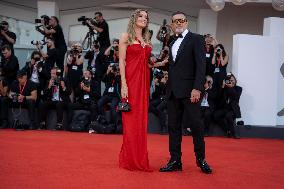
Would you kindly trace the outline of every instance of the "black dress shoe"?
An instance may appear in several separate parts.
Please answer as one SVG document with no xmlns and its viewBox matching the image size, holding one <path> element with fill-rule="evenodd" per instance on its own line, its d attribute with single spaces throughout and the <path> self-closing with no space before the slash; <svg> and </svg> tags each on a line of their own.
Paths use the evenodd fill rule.
<svg viewBox="0 0 284 189">
<path fill-rule="evenodd" d="M 212 169 L 210 167 L 204 159 L 197 159 L 196 162 L 198 167 L 200 167 L 200 168 L 203 173 L 210 174 L 212 173 Z"/>
<path fill-rule="evenodd" d="M 161 170 L 158 171 L 163 172 L 169 172 L 178 171 L 182 171 L 182 163 L 179 161 L 169 161 L 167 165 L 159 169 Z"/>
</svg>

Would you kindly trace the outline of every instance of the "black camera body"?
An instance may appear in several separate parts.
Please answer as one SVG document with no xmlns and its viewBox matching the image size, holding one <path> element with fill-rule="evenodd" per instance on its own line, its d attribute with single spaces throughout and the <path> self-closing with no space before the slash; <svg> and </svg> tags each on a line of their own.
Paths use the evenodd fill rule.
<svg viewBox="0 0 284 189">
<path fill-rule="evenodd" d="M 70 50 L 70 54 L 74 56 L 79 54 L 80 52 L 78 48 L 73 48 Z"/>
<path fill-rule="evenodd" d="M 35 19 L 35 24 L 41 24 L 42 20 L 43 19 L 45 27 L 46 26 L 50 25 L 49 24 L 50 17 L 46 15 L 42 15 L 40 18 L 42 19 Z"/>
<path fill-rule="evenodd" d="M 17 93 L 14 93 L 11 95 L 12 99 L 13 104 L 14 103 L 18 102 L 18 97 L 21 95 Z"/>
<path fill-rule="evenodd" d="M 90 78 L 84 77 L 82 79 L 82 83 L 83 83 L 85 87 L 90 87 L 91 83 L 92 82 L 88 79 Z"/>
<path fill-rule="evenodd" d="M 114 46 L 113 49 L 114 51 L 118 51 L 119 49 L 119 47 L 118 46 Z"/>
<path fill-rule="evenodd" d="M 82 22 L 82 25 L 87 26 L 90 28 L 90 26 L 87 22 L 88 20 L 92 22 L 92 24 L 96 26 L 97 24 L 98 23 L 94 22 L 94 20 L 90 18 L 87 18 L 86 16 L 82 16 L 78 18 L 78 22 Z"/>
<path fill-rule="evenodd" d="M 225 84 L 231 84 L 230 77 L 231 79 L 231 75 L 227 75 L 225 78 Z"/>
<path fill-rule="evenodd" d="M 0 25 L 0 30 L 4 30 L 5 28 L 5 26 L 1 24 Z"/>
</svg>

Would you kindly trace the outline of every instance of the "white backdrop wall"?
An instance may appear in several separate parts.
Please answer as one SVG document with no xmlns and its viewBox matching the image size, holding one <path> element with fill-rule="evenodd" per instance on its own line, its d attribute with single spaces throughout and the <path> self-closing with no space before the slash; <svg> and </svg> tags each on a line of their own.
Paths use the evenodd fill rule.
<svg viewBox="0 0 284 189">
<path fill-rule="evenodd" d="M 284 125 L 284 75 L 284 35 L 283 37 L 284 29 L 284 18 L 271 17 L 273 18 L 268 18 L 264 19 L 264 26 L 263 31 L 264 29 L 263 35 L 268 36 L 270 36 L 278 38 L 279 42 L 280 57 L 279 58 L 277 73 L 278 77 L 278 81 L 277 94 L 278 94 L 277 101 L 278 101 L 277 106 L 277 125 Z M 280 70 L 280 69 L 282 66 L 282 74 Z"/>
<path fill-rule="evenodd" d="M 244 89 L 240 99 L 240 105 L 242 113 L 242 117 L 246 124 L 250 125 L 265 126 L 277 126 L 277 107 L 278 99 L 277 101 L 279 62 L 279 42 L 278 38 L 265 36 L 249 35 L 242 35 L 238 34 L 233 37 L 234 46 L 233 47 L 233 61 L 232 70 L 235 74 L 238 80 L 238 85 Z"/>
</svg>

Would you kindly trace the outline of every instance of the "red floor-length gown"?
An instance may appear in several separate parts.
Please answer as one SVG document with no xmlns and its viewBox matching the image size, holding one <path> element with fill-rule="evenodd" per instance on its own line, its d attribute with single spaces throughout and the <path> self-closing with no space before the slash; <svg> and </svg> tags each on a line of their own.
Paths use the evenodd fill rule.
<svg viewBox="0 0 284 189">
<path fill-rule="evenodd" d="M 150 71 L 148 66 L 148 62 L 151 52 L 151 47 L 147 45 L 143 47 L 139 44 L 132 44 L 127 47 L 126 54 L 126 62 L 125 73 L 126 81 L 128 89 L 128 99 L 131 106 L 131 111 L 129 112 L 122 113 L 123 131 L 123 142 L 120 153 L 119 158 L 119 166 L 126 169 L 131 170 L 152 171 L 149 167 L 148 153 L 147 148 L 147 138 L 148 116 L 149 97 L 150 89 Z"/>
</svg>

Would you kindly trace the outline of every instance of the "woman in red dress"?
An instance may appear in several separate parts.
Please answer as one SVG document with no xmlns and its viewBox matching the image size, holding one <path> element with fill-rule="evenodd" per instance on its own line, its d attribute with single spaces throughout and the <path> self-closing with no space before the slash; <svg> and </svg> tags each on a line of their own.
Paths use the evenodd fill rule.
<svg viewBox="0 0 284 189">
<path fill-rule="evenodd" d="M 127 99 L 131 107 L 131 112 L 122 112 L 123 132 L 123 142 L 119 158 L 119 166 L 129 170 L 152 171 L 149 166 L 147 145 L 148 112 L 150 85 L 150 72 L 148 63 L 152 48 L 151 49 L 150 34 L 148 29 L 149 19 L 147 10 L 139 10 L 134 11 L 130 18 L 128 26 L 127 33 L 122 34 L 119 45 L 119 64 L 121 76 L 121 97 Z"/>
</svg>

